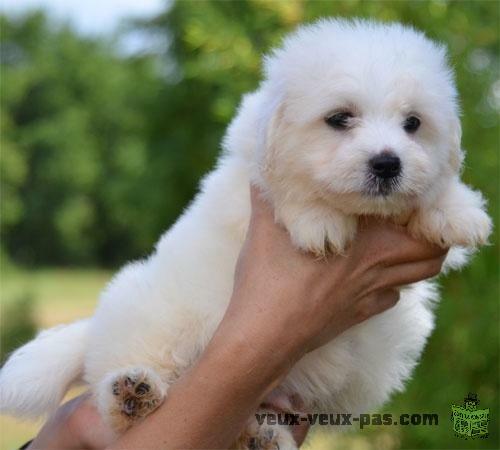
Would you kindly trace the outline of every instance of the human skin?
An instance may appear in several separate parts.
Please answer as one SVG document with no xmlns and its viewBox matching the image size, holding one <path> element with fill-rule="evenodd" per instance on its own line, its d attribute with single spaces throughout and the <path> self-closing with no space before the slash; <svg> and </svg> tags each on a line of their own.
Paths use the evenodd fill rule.
<svg viewBox="0 0 500 450">
<path fill-rule="evenodd" d="M 273 389 L 279 385 L 293 365 L 308 352 L 324 344 L 352 326 L 386 310 L 395 305 L 399 297 L 397 287 L 435 276 L 440 272 L 446 250 L 411 237 L 403 227 L 370 218 L 362 218 L 357 236 L 345 255 L 320 259 L 292 247 L 287 231 L 275 223 L 273 212 L 256 190 L 252 189 L 252 214 L 248 233 L 235 270 L 233 295 L 225 315 L 208 346 L 196 364 L 170 388 L 165 402 L 152 414 L 115 440 L 111 432 L 102 422 L 89 396 L 82 396 L 62 406 L 44 426 L 29 448 L 50 449 L 109 449 L 142 448 L 160 449 L 229 448 L 244 427 L 247 420 Z M 294 430 L 296 440 L 301 443 L 307 430 L 303 427 Z"/>
</svg>

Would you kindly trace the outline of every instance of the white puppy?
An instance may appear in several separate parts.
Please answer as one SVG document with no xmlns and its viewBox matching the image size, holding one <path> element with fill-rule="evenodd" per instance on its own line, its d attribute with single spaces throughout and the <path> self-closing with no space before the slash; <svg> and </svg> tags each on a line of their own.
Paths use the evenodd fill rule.
<svg viewBox="0 0 500 450">
<path fill-rule="evenodd" d="M 486 243 L 491 227 L 482 196 L 460 182 L 459 173 L 463 157 L 456 91 L 444 48 L 428 40 L 423 34 L 400 25 L 358 21 L 326 20 L 300 29 L 285 40 L 284 45 L 265 59 L 265 79 L 257 91 L 245 97 L 224 141 L 224 151 L 215 170 L 203 180 L 200 194 L 173 227 L 163 235 L 150 258 L 127 265 L 106 288 L 93 318 L 47 331 L 15 352 L 0 373 L 0 405 L 3 412 L 33 417 L 54 409 L 70 385 L 81 377 L 91 386 L 103 417 L 120 432 L 158 406 L 168 393 L 169 385 L 199 357 L 225 312 L 232 290 L 234 266 L 249 222 L 249 182 L 258 184 L 274 207 L 277 220 L 285 226 L 296 246 L 322 255 L 326 250 L 341 253 L 356 234 L 357 215 L 374 214 L 405 222 L 414 234 L 444 246 L 474 247 Z M 294 367 L 279 389 L 287 395 L 298 394 L 307 409 L 355 413 L 366 412 L 386 401 L 392 392 L 403 389 L 433 327 L 432 303 L 438 297 L 431 283 L 423 282 L 405 288 L 397 306 L 354 327 L 326 345 L 308 354 Z M 263 434 L 254 423 L 252 433 L 261 433 L 251 446 L 276 444 L 286 449 L 295 447 L 285 426 Z"/>
</svg>

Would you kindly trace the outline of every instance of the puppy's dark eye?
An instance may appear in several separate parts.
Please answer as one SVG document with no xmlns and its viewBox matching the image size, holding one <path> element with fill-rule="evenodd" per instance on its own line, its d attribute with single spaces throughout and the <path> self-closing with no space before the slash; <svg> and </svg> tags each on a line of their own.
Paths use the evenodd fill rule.
<svg viewBox="0 0 500 450">
<path fill-rule="evenodd" d="M 325 122 L 330 126 L 336 129 L 343 130 L 341 129 L 346 129 L 349 125 L 349 121 L 353 116 L 353 114 L 349 112 L 339 112 L 325 118 Z"/>
<path fill-rule="evenodd" d="M 421 124 L 421 122 L 419 118 L 415 116 L 410 116 L 404 121 L 403 126 L 403 127 L 407 133 L 413 133 L 417 131 Z"/>
</svg>

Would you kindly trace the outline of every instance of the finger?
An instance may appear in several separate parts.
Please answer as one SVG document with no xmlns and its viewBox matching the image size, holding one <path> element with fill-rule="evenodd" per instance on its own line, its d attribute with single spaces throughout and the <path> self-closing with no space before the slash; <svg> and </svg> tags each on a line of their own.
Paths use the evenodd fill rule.
<svg viewBox="0 0 500 450">
<path fill-rule="evenodd" d="M 425 280 L 437 276 L 441 271 L 444 260 L 443 256 L 432 259 L 401 264 L 396 265 L 382 269 L 376 283 L 377 288 L 382 288 L 382 289 L 401 286 Z"/>
<path fill-rule="evenodd" d="M 391 266 L 416 261 L 428 260 L 444 256 L 447 252 L 447 250 L 424 240 L 418 239 L 410 235 L 406 228 L 387 222 L 371 218 L 363 218 L 359 233 L 359 247 L 377 263 L 384 266 Z"/>
<path fill-rule="evenodd" d="M 377 314 L 379 314 L 394 306 L 398 301 L 400 297 L 400 292 L 396 289 L 384 289 L 373 292 L 361 300 L 357 315 L 358 321 L 364 321 Z"/>
<path fill-rule="evenodd" d="M 386 289 L 388 290 L 381 291 L 376 293 L 375 303 L 376 305 L 377 313 L 380 313 L 386 310 L 391 308 L 396 305 L 400 298 L 400 293 L 398 289 Z"/>
</svg>

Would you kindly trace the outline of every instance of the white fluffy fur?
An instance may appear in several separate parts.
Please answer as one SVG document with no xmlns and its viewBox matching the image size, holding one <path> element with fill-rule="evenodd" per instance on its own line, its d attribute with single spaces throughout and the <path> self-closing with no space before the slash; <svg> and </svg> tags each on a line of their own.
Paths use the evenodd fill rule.
<svg viewBox="0 0 500 450">
<path fill-rule="evenodd" d="M 31 418 L 36 418 L 57 407 L 65 393 L 78 376 L 82 375 L 83 367 L 82 362 L 87 351 L 89 339 L 88 330 L 88 320 L 82 320 L 69 325 L 63 325 L 41 332 L 36 339 L 19 348 L 11 357 L 0 373 L 0 404 L 3 411 Z M 43 388 L 50 385 L 48 389 Z"/>
<path fill-rule="evenodd" d="M 491 226 L 481 195 L 462 184 L 458 177 L 462 159 L 456 91 L 444 48 L 425 38 L 423 34 L 397 24 L 329 20 L 301 28 L 285 40 L 283 46 L 266 58 L 264 81 L 256 92 L 246 96 L 224 140 L 224 151 L 215 170 L 203 180 L 200 193 L 175 225 L 163 235 L 151 257 L 129 265 L 119 272 L 102 295 L 99 306 L 90 320 L 47 332 L 14 353 L 0 374 L 0 405 L 3 411 L 20 415 L 37 414 L 56 406 L 71 380 L 82 376 L 96 393 L 102 413 L 108 417 L 116 406 L 109 393 L 111 380 L 128 368 L 150 370 L 158 375 L 157 387 L 161 392 L 202 353 L 224 313 L 231 295 L 234 267 L 249 220 L 249 182 L 258 184 L 275 207 L 277 220 L 286 226 L 296 246 L 322 254 L 326 245 L 340 253 L 355 236 L 358 214 L 375 214 L 408 222 L 411 231 L 436 243 L 474 248 L 486 242 Z M 392 392 L 403 389 L 433 327 L 432 303 L 437 297 L 434 287 L 426 281 L 405 288 L 397 306 L 354 327 L 331 342 L 307 355 L 293 368 L 280 389 L 287 394 L 298 393 L 307 408 L 351 413 L 366 412 L 387 400 Z M 366 194 L 367 160 L 388 148 L 400 157 L 403 171 L 399 189 L 386 197 Z M 356 111 L 355 126 L 349 131 L 336 131 L 324 123 L 325 116 L 341 107 Z M 409 113 L 417 113 L 422 120 L 421 128 L 411 136 L 402 129 L 402 122 Z"/>
</svg>

